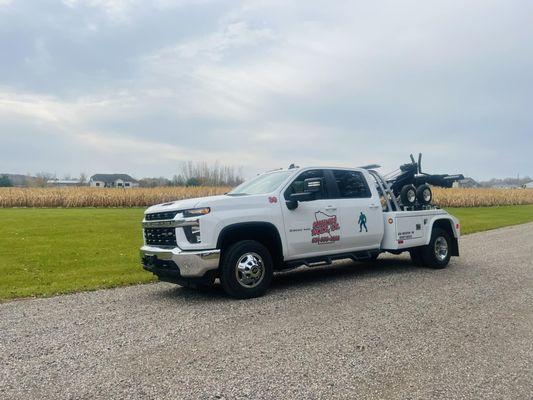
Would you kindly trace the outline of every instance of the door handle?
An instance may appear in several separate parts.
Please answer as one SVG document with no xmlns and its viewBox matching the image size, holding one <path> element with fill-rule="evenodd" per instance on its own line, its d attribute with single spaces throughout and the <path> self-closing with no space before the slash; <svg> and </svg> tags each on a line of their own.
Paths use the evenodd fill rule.
<svg viewBox="0 0 533 400">
<path fill-rule="evenodd" d="M 333 206 L 328 206 L 324 209 L 327 211 L 336 211 L 337 209 L 337 207 Z"/>
<path fill-rule="evenodd" d="M 379 205 L 371 204 L 369 207 L 369 208 L 374 209 L 380 208 L 379 207 Z"/>
</svg>

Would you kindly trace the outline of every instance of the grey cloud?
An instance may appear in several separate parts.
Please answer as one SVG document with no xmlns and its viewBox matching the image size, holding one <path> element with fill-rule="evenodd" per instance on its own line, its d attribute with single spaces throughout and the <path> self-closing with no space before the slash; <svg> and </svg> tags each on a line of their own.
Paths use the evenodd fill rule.
<svg viewBox="0 0 533 400">
<path fill-rule="evenodd" d="M 71 172 L 102 166 L 142 175 L 172 175 L 180 158 L 216 160 L 244 165 L 249 174 L 294 162 L 301 164 L 359 165 L 376 162 L 393 169 L 412 152 L 425 151 L 427 168 L 448 172 L 464 172 L 478 178 L 533 173 L 533 164 L 528 149 L 532 147 L 533 51 L 529 43 L 533 32 L 533 6 L 520 1 L 424 2 L 349 2 L 332 4 L 328 2 L 195 2 L 96 0 L 89 2 L 31 2 L 23 0 L 0 6 L 0 17 L 7 22 L 0 26 L 0 50 L 8 62 L 0 63 L 0 132 L 21 132 L 20 138 L 37 143 L 54 142 L 54 146 L 44 145 L 32 169 Z M 11 145 L 13 150 L 2 155 L 2 167 L 19 172 L 28 168 L 19 156 L 27 149 L 21 139 Z M 9 101 L 15 95 L 26 113 L 20 117 Z M 150 154 L 162 153 L 163 157 L 143 157 L 143 145 Z M 78 158 L 54 150 L 69 147 Z M 94 151 L 100 147 L 110 151 Z"/>
</svg>

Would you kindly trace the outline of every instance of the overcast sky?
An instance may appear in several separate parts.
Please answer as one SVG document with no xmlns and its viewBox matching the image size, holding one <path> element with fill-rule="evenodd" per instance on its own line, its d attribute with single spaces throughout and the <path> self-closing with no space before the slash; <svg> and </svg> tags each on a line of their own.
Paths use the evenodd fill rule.
<svg viewBox="0 0 533 400">
<path fill-rule="evenodd" d="M 21 173 L 47 171 L 58 174 L 125 172 L 137 177 L 175 175 L 181 160 L 217 161 L 244 167 L 246 175 L 291 164 L 356 166 L 371 163 L 382 163 L 385 172 L 408 160 L 409 153 L 423 152 L 428 172 L 464 173 L 478 179 L 533 174 L 533 2 L 528 0 L 424 1 L 305 1 L 71 0 L 0 0 L 0 172 Z"/>
</svg>

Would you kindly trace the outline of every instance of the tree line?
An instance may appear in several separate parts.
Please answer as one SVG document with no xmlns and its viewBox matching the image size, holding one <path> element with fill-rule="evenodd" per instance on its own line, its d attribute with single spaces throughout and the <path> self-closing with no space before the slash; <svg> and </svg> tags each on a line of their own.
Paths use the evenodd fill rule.
<svg viewBox="0 0 533 400">
<path fill-rule="evenodd" d="M 481 187 L 492 187 L 501 185 L 518 186 L 522 186 L 532 181 L 532 179 L 528 176 L 521 177 L 523 178 L 518 177 L 514 178 L 510 177 L 501 179 L 494 178 L 487 181 L 483 181 L 479 182 Z"/>
<path fill-rule="evenodd" d="M 186 186 L 226 186 L 233 187 L 238 185 L 244 181 L 242 169 L 234 166 L 217 162 L 210 164 L 206 162 L 198 162 L 189 161 L 180 163 L 177 169 L 177 173 L 170 179 L 163 177 L 151 177 L 139 179 L 140 187 Z M 8 175 L 0 175 L 0 187 L 20 186 L 37 187 L 47 187 L 47 181 L 57 179 L 57 175 L 45 172 L 40 172 L 34 176 L 26 175 L 28 176 L 17 175 L 16 178 L 12 178 Z M 77 178 L 73 178 L 70 174 L 62 177 L 63 180 L 77 180 L 80 186 L 87 185 L 89 180 L 87 174 L 83 173 Z"/>
<path fill-rule="evenodd" d="M 182 186 L 226 186 L 233 187 L 238 185 L 244 181 L 242 168 L 237 168 L 231 165 L 221 164 L 217 162 L 213 164 L 205 162 L 196 162 L 188 161 L 180 164 L 177 175 L 176 173 L 170 180 L 164 177 L 152 178 L 144 178 L 139 180 L 140 186 L 143 187 Z"/>
</svg>

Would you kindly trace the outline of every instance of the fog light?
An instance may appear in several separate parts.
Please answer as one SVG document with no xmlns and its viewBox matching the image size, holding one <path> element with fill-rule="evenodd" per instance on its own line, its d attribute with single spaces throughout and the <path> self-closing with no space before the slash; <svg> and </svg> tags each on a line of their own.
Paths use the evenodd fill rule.
<svg viewBox="0 0 533 400">
<path fill-rule="evenodd" d="M 190 225 L 183 228 L 186 237 L 189 242 L 194 244 L 195 243 L 201 243 L 200 228 L 198 220 L 194 225 Z"/>
</svg>

